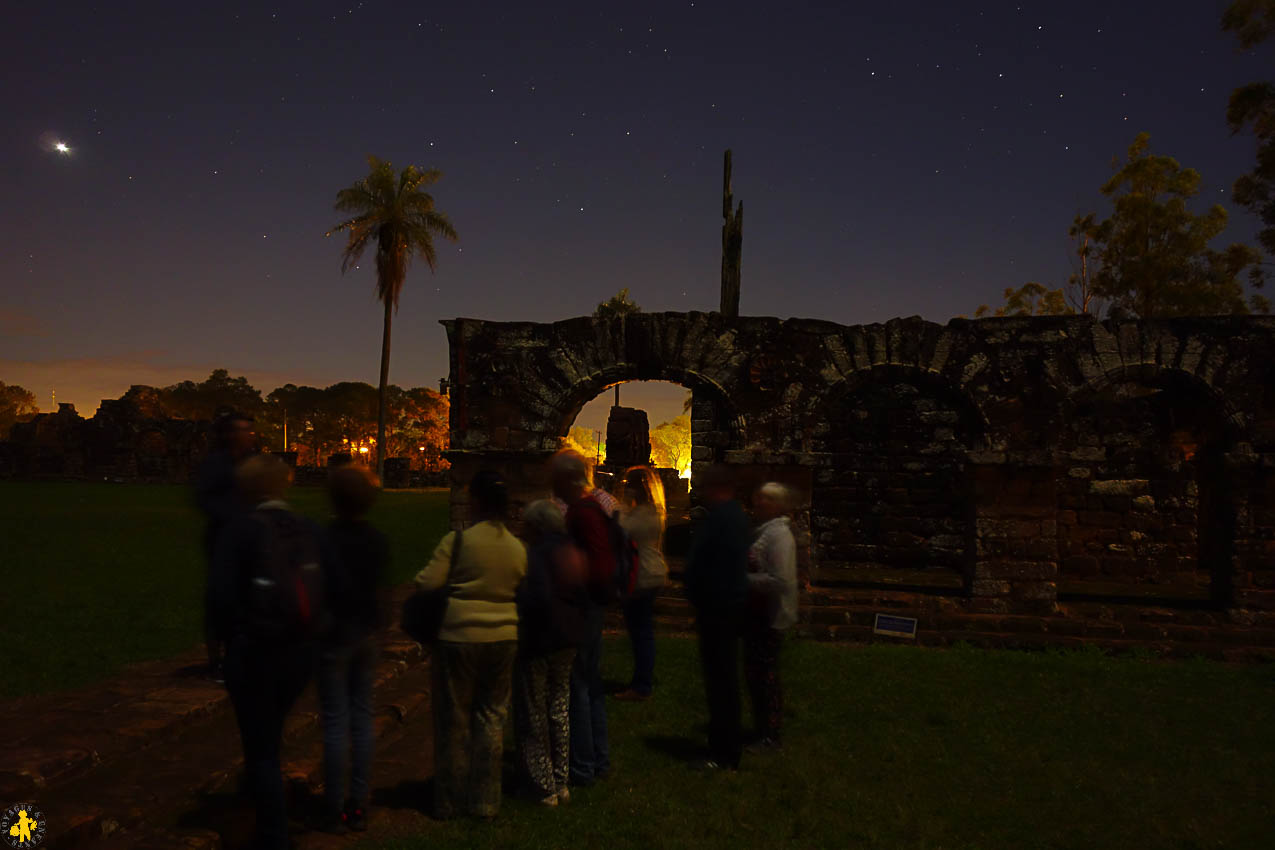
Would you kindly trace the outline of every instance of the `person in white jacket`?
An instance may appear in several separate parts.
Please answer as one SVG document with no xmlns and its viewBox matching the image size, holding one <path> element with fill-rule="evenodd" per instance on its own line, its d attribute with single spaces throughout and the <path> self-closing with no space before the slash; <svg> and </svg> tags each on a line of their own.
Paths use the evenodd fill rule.
<svg viewBox="0 0 1275 850">
<path fill-rule="evenodd" d="M 649 467 L 637 466 L 626 471 L 621 496 L 621 523 L 638 549 L 639 567 L 634 590 L 624 601 L 624 615 L 633 650 L 634 670 L 630 686 L 615 697 L 622 700 L 639 701 L 647 699 L 652 693 L 655 656 L 654 629 L 654 603 L 657 592 L 667 583 L 668 568 L 661 550 L 666 517 L 664 489 L 659 476 Z"/>
<path fill-rule="evenodd" d="M 784 631 L 797 622 L 798 596 L 796 546 L 789 516 L 792 506 L 792 493 L 783 485 L 772 482 L 760 487 L 754 497 L 754 515 L 759 524 L 749 551 L 749 617 L 744 633 L 744 662 L 745 676 L 751 697 L 757 740 L 753 747 L 779 747 L 782 715 L 782 695 L 779 660 Z"/>
</svg>

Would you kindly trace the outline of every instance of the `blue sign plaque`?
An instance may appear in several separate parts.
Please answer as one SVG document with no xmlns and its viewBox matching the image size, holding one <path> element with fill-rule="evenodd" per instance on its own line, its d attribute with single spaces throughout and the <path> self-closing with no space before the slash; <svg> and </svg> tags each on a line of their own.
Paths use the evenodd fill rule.
<svg viewBox="0 0 1275 850">
<path fill-rule="evenodd" d="M 874 634 L 915 639 L 917 631 L 918 620 L 913 618 L 882 614 L 876 614 L 873 629 Z"/>
</svg>

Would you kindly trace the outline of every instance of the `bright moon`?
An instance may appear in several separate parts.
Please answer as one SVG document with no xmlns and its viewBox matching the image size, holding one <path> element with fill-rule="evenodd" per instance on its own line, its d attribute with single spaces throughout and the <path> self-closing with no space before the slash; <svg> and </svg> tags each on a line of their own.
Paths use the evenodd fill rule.
<svg viewBox="0 0 1275 850">
<path fill-rule="evenodd" d="M 56 151 L 62 154 L 69 154 L 71 150 L 69 146 L 64 142 L 59 141 L 55 143 L 54 147 Z"/>
</svg>

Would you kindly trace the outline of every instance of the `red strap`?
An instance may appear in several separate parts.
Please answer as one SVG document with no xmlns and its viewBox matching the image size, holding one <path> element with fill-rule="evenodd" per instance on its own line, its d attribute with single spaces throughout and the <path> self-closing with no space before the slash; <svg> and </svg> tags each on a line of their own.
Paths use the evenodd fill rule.
<svg viewBox="0 0 1275 850">
<path fill-rule="evenodd" d="M 294 576 L 294 580 L 298 605 L 298 609 L 300 617 L 303 623 L 309 623 L 311 616 L 311 608 L 307 590 L 303 581 L 299 573 Z"/>
</svg>

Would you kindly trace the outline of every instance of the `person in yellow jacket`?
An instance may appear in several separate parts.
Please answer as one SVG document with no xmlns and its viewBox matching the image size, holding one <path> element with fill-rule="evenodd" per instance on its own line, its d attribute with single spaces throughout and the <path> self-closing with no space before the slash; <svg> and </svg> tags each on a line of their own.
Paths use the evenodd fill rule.
<svg viewBox="0 0 1275 850">
<path fill-rule="evenodd" d="M 450 588 L 449 600 L 432 659 L 435 738 L 435 816 L 445 819 L 464 811 L 484 819 L 494 818 L 500 808 L 503 730 L 511 695 L 511 678 L 518 645 L 518 617 L 515 595 L 527 569 L 525 544 L 506 527 L 509 504 L 507 487 L 497 472 L 481 471 L 470 482 L 470 501 L 475 521 L 469 528 L 444 536 L 430 562 L 414 579 L 421 590 L 433 590 L 446 585 Z M 453 560 L 453 546 L 460 549 Z"/>
</svg>

